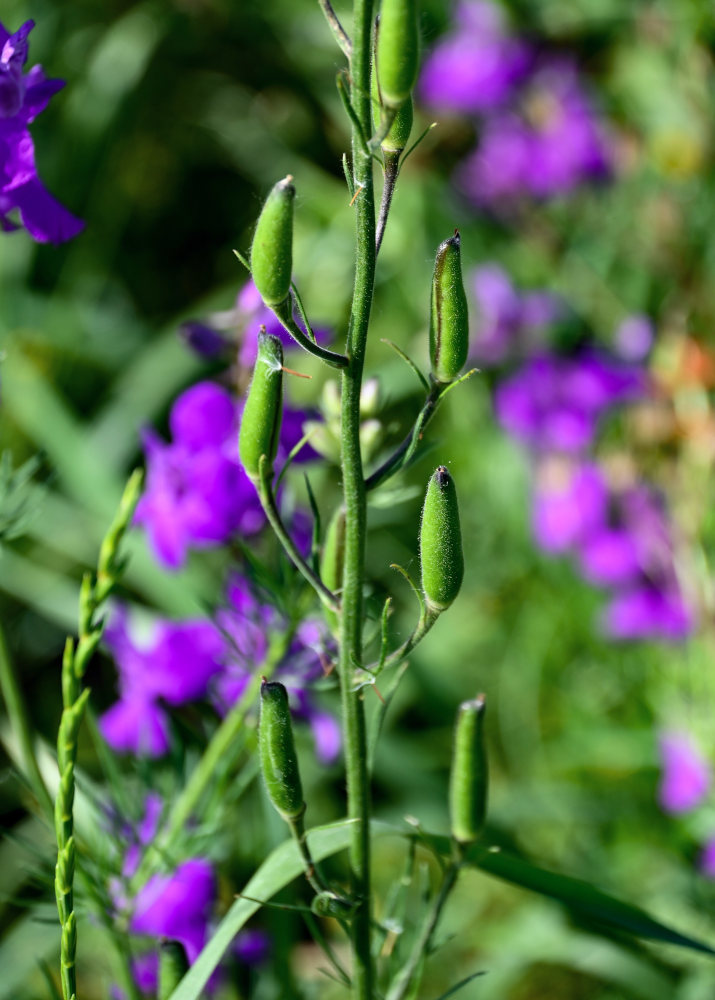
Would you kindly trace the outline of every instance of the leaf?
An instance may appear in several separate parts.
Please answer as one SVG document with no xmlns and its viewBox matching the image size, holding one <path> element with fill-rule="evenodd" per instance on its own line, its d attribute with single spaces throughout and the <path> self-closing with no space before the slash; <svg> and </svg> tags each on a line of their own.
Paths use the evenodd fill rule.
<svg viewBox="0 0 715 1000">
<path fill-rule="evenodd" d="M 485 972 L 479 971 L 464 978 L 448 989 L 445 993 L 441 994 L 438 1000 L 447 1000 L 447 998 L 452 996 L 458 992 L 462 988 L 474 979 L 481 976 L 485 975 Z"/>
<path fill-rule="evenodd" d="M 219 924 L 215 932 L 197 959 L 168 1000 L 198 1000 L 211 975 L 217 967 L 236 934 L 259 908 L 261 904 L 239 897 L 233 904 Z M 293 840 L 283 843 L 273 851 L 247 884 L 244 890 L 245 895 L 266 901 L 303 873 L 304 863 Z M 352 836 L 353 821 L 342 821 L 310 830 L 307 834 L 312 857 L 317 862 L 348 847 Z M 372 821 L 371 826 L 372 835 L 401 835 L 400 831 L 388 824 Z"/>
<path fill-rule="evenodd" d="M 554 873 L 516 857 L 504 853 L 498 848 L 481 848 L 472 849 L 466 859 L 468 863 L 490 875 L 560 902 L 576 915 L 594 921 L 611 929 L 645 939 L 678 945 L 706 954 L 715 955 L 715 950 L 704 943 L 675 931 L 651 917 L 642 909 L 614 898 L 582 880 Z"/>
</svg>

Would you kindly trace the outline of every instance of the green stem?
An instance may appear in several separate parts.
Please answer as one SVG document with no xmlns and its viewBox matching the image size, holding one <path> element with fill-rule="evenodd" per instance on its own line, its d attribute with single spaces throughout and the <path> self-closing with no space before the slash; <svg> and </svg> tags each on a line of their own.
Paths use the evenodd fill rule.
<svg viewBox="0 0 715 1000">
<path fill-rule="evenodd" d="M 426 917 L 419 935 L 406 962 L 393 982 L 384 1000 L 403 1000 L 411 985 L 413 977 L 419 965 L 427 955 L 444 906 L 455 884 L 460 868 L 459 862 L 454 860 L 445 871 L 439 893 L 434 899 Z"/>
<path fill-rule="evenodd" d="M 356 262 L 353 297 L 347 339 L 348 366 L 342 376 L 341 463 L 346 521 L 343 586 L 338 669 L 340 676 L 349 818 L 355 821 L 350 850 L 352 889 L 356 907 L 351 927 L 354 964 L 353 993 L 355 1000 L 374 1000 L 374 979 L 371 945 L 370 850 L 369 828 L 370 802 L 367 742 L 363 693 L 353 689 L 353 673 L 362 661 L 363 592 L 366 524 L 366 493 L 360 447 L 360 395 L 375 272 L 375 217 L 372 158 L 364 146 L 364 136 L 371 132 L 370 82 L 373 0 L 355 0 L 351 63 L 351 102 L 357 121 L 353 122 L 352 145 L 356 214 Z"/>
<path fill-rule="evenodd" d="M 300 328 L 293 318 L 293 304 L 292 297 L 290 294 L 285 301 L 278 306 L 270 307 L 282 325 L 295 341 L 309 353 L 317 357 L 330 366 L 339 369 L 345 369 L 348 364 L 348 360 L 345 356 L 321 347 L 307 336 Z"/>
<path fill-rule="evenodd" d="M 53 813 L 54 805 L 43 778 L 36 757 L 32 732 L 21 690 L 16 677 L 4 631 L 0 624 L 0 688 L 5 704 L 11 728 L 19 747 L 22 769 L 40 805 L 50 817 Z"/>
<path fill-rule="evenodd" d="M 387 458 L 383 464 L 366 479 L 366 489 L 369 491 L 376 488 L 401 469 L 408 465 L 414 456 L 423 437 L 424 433 L 436 410 L 445 387 L 442 383 L 433 382 L 422 408 L 412 428 L 392 455 Z"/>
<path fill-rule="evenodd" d="M 259 481 L 257 485 L 260 502 L 268 520 L 275 534 L 289 557 L 298 570 L 317 592 L 322 602 L 332 611 L 336 613 L 339 609 L 339 603 L 336 597 L 323 583 L 318 576 L 303 558 L 282 522 L 271 484 L 271 471 L 267 456 L 262 456 L 259 465 Z"/>
<path fill-rule="evenodd" d="M 303 814 L 296 819 L 289 821 L 290 829 L 304 863 L 306 879 L 317 895 L 330 890 L 322 878 L 318 868 L 312 857 L 307 841 Z"/>
</svg>

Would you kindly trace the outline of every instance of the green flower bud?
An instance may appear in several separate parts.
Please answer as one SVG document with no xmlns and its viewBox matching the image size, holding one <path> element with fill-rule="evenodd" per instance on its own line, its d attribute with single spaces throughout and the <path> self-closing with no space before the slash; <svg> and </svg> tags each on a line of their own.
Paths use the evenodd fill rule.
<svg viewBox="0 0 715 1000">
<path fill-rule="evenodd" d="M 330 521 L 325 538 L 320 568 L 320 575 L 323 582 L 328 589 L 334 593 L 340 590 L 343 584 L 343 576 L 345 541 L 345 510 L 340 506 Z M 327 622 L 333 633 L 337 633 L 339 626 L 339 618 L 336 613 L 326 608 L 324 611 Z"/>
<path fill-rule="evenodd" d="M 454 236 L 441 243 L 436 256 L 432 285 L 430 331 L 430 351 L 432 374 L 437 381 L 446 383 L 454 380 L 459 374 L 467 359 L 469 340 L 468 307 L 462 279 L 460 245 L 460 234 L 455 230 Z"/>
<path fill-rule="evenodd" d="M 259 478 L 259 467 L 261 456 L 267 455 L 270 465 L 270 472 L 277 452 L 282 413 L 282 399 L 283 349 L 279 338 L 262 330 L 259 334 L 257 358 L 241 421 L 239 433 L 239 456 L 247 475 L 256 483 Z"/>
<path fill-rule="evenodd" d="M 270 800 L 281 816 L 287 821 L 295 820 L 301 816 L 305 808 L 293 735 L 291 718 L 286 688 L 280 683 L 264 681 L 261 686 L 261 705 L 259 727 L 259 750 L 262 775 Z"/>
<path fill-rule="evenodd" d="M 449 789 L 450 821 L 452 836 L 461 843 L 467 844 L 475 840 L 480 834 L 486 817 L 488 790 L 488 766 L 484 736 L 485 696 L 481 694 L 473 700 L 464 702 L 460 705 L 456 721 L 452 764 Z"/>
<path fill-rule="evenodd" d="M 448 608 L 458 594 L 463 579 L 463 558 L 458 503 L 454 482 L 445 466 L 439 466 L 429 481 L 422 513 L 420 541 L 422 588 L 426 603 L 430 610 L 440 612 Z"/>
<path fill-rule="evenodd" d="M 266 306 L 276 306 L 285 301 L 290 292 L 292 264 L 293 210 L 295 192 L 292 175 L 288 176 L 274 185 L 265 202 L 257 223 L 250 254 L 252 275 L 254 282 Z"/>
<path fill-rule="evenodd" d="M 383 106 L 398 110 L 410 96 L 417 79 L 419 68 L 419 26 L 416 0 L 382 0 L 377 43 L 377 62 L 380 90 Z"/>
<path fill-rule="evenodd" d="M 189 964 L 184 947 L 180 942 L 173 940 L 165 940 L 160 943 L 158 1000 L 168 1000 L 189 968 Z"/>
<path fill-rule="evenodd" d="M 311 909 L 314 914 L 321 917 L 333 917 L 341 919 L 346 919 L 350 917 L 355 909 L 354 904 L 347 900 L 340 897 L 332 891 L 327 890 L 317 894 L 311 902 Z"/>
</svg>

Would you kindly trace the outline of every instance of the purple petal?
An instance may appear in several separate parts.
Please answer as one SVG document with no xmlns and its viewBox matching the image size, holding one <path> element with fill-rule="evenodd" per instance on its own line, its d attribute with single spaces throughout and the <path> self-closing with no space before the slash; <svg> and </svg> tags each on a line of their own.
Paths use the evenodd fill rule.
<svg viewBox="0 0 715 1000">
<path fill-rule="evenodd" d="M 142 698 L 122 698 L 100 717 L 99 722 L 100 731 L 109 745 L 119 753 L 132 753 L 138 756 L 159 757 L 168 751 L 170 743 L 167 717 L 163 710 L 153 702 Z"/>
<path fill-rule="evenodd" d="M 666 732 L 660 735 L 659 746 L 662 764 L 662 773 L 658 796 L 660 804 L 665 811 L 672 813 L 679 813 L 691 810 L 701 803 L 707 794 L 710 784 L 710 768 L 688 734 L 681 732 Z"/>
</svg>

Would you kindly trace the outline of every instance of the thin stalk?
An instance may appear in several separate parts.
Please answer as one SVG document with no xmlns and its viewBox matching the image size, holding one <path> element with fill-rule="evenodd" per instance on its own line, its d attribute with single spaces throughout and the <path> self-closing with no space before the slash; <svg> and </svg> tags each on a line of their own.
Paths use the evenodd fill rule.
<svg viewBox="0 0 715 1000">
<path fill-rule="evenodd" d="M 316 864 L 312 857 L 307 841 L 303 814 L 297 818 L 289 821 L 291 833 L 299 851 L 305 867 L 305 876 L 312 889 L 318 894 L 323 892 L 330 891 L 328 886 L 324 881 Z"/>
<path fill-rule="evenodd" d="M 17 680 L 4 631 L 0 624 L 0 688 L 5 704 L 11 728 L 19 747 L 22 769 L 43 811 L 52 816 L 54 807 L 53 802 L 41 773 L 36 756 L 32 731 L 21 690 Z"/>
<path fill-rule="evenodd" d="M 409 637 L 394 651 L 375 665 L 374 675 L 378 676 L 383 670 L 397 665 L 408 656 L 411 651 L 418 645 L 430 630 L 439 616 L 438 612 L 428 609 L 420 618 L 417 625 Z M 366 669 L 372 670 L 372 666 Z"/>
<path fill-rule="evenodd" d="M 289 557 L 298 570 L 317 592 L 322 602 L 332 611 L 337 613 L 339 609 L 339 603 L 336 597 L 323 583 L 319 577 L 302 557 L 284 525 L 280 516 L 270 480 L 271 475 L 266 455 L 262 456 L 259 465 L 259 481 L 257 485 L 260 502 L 275 534 Z"/>
<path fill-rule="evenodd" d="M 349 37 L 343 28 L 329 0 L 317 0 L 322 10 L 338 44 L 348 59 L 350 59 L 352 50 L 352 44 Z"/>
<path fill-rule="evenodd" d="M 374 9 L 374 0 L 355 0 L 353 42 L 350 65 L 351 103 L 356 120 L 352 121 L 352 145 L 356 214 L 356 263 L 353 295 L 346 350 L 349 363 L 342 376 L 341 463 L 346 521 L 343 583 L 338 670 L 340 678 L 349 818 L 355 820 L 350 849 L 352 893 L 356 906 L 351 926 L 354 965 L 353 996 L 356 1000 L 374 1000 L 374 974 L 371 950 L 370 842 L 369 835 L 370 801 L 367 740 L 363 694 L 353 688 L 353 672 L 362 662 L 363 593 L 367 502 L 360 447 L 360 397 L 375 272 L 375 216 L 372 159 L 363 142 L 371 127 L 370 75 L 371 67 L 371 38 Z"/>
<path fill-rule="evenodd" d="M 317 357 L 330 366 L 339 369 L 346 369 L 349 360 L 343 355 L 321 347 L 307 336 L 293 319 L 293 305 L 292 294 L 287 299 L 278 306 L 270 307 L 286 331 L 292 336 L 295 341 L 309 353 Z"/>
<path fill-rule="evenodd" d="M 427 426 L 433 417 L 445 388 L 441 383 L 433 382 L 422 408 L 412 428 L 394 452 L 366 480 L 366 489 L 369 491 L 376 488 L 409 463 L 416 452 Z"/>
<path fill-rule="evenodd" d="M 419 935 L 406 962 L 393 982 L 384 1000 L 403 1000 L 410 988 L 414 974 L 420 963 L 428 952 L 444 906 L 456 882 L 460 867 L 459 861 L 453 861 L 445 871 L 439 893 L 434 899 L 426 917 Z"/>
</svg>

